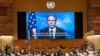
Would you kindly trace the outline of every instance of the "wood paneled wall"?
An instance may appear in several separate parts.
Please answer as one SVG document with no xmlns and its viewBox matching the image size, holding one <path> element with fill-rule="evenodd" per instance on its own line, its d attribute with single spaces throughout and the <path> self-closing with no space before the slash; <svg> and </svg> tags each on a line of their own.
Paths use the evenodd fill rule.
<svg viewBox="0 0 100 56">
<path fill-rule="evenodd" d="M 14 25 L 13 14 L 13 0 L 0 0 L 0 35 L 4 34 L 5 35 L 13 35 L 13 29 Z"/>
<path fill-rule="evenodd" d="M 67 48 L 72 48 L 76 46 L 81 47 L 83 47 L 83 44 L 84 40 L 82 39 L 76 39 L 74 40 L 28 40 L 28 43 L 31 48 L 37 48 L 41 47 L 42 48 L 49 47 L 50 48 L 53 44 L 56 48 L 57 47 L 60 45 Z M 15 40 L 14 42 L 14 46 L 20 48 L 18 49 L 25 48 L 26 48 L 25 40 Z"/>
<path fill-rule="evenodd" d="M 88 31 L 93 30 L 94 30 L 95 34 L 100 34 L 100 0 L 88 0 L 88 9 L 87 7 L 88 11 Z"/>
</svg>

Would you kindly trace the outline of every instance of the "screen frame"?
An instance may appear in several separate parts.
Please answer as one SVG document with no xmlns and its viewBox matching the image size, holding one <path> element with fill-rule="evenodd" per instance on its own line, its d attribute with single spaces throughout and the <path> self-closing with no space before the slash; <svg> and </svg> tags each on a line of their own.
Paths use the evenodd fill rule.
<svg viewBox="0 0 100 56">
<path fill-rule="evenodd" d="M 17 21 L 18 25 L 17 23 L 18 29 L 17 27 L 18 33 L 18 39 L 27 39 L 26 33 L 22 33 L 25 32 L 27 31 L 25 31 L 26 29 L 26 24 L 25 26 L 26 22 L 27 21 L 23 20 L 24 19 L 26 18 L 26 12 L 17 12 L 18 20 Z M 83 12 L 75 12 L 75 22 L 76 22 L 75 25 L 76 26 L 75 29 L 75 39 L 83 39 L 83 17 Z M 82 18 L 82 19 L 80 19 L 76 20 L 76 18 Z M 71 12 L 69 11 L 65 11 L 66 12 Z M 60 12 L 58 11 L 56 11 L 54 12 Z M 65 12 L 64 11 L 60 11 L 61 12 Z M 20 18 L 24 18 L 22 19 Z M 45 10 L 45 12 L 46 12 L 46 11 Z M 80 24 L 79 25 L 79 23 L 80 23 Z M 22 26 L 23 26 L 23 27 L 22 28 Z M 80 27 L 79 28 L 79 26 L 80 26 Z M 80 32 L 82 33 L 79 33 Z M 81 36 L 80 37 L 80 35 L 81 35 Z"/>
</svg>

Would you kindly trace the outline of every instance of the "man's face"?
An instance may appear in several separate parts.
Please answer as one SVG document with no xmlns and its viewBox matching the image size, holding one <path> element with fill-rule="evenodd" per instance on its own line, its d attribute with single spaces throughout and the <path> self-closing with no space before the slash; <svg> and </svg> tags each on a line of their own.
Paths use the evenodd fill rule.
<svg viewBox="0 0 100 56">
<path fill-rule="evenodd" d="M 49 16 L 47 20 L 48 20 L 48 24 L 50 28 L 54 28 L 56 23 L 56 18 L 53 16 Z"/>
</svg>

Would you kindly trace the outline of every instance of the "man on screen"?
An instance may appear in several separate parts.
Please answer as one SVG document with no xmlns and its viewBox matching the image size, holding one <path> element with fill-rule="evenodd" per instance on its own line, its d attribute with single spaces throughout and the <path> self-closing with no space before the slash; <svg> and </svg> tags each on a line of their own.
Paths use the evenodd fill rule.
<svg viewBox="0 0 100 56">
<path fill-rule="evenodd" d="M 57 18 L 57 17 L 53 15 L 48 15 L 50 16 L 47 16 L 48 27 L 46 27 L 46 28 L 41 30 L 40 32 L 40 36 L 39 39 L 66 39 L 66 35 L 64 30 L 61 29 L 56 26 Z"/>
</svg>

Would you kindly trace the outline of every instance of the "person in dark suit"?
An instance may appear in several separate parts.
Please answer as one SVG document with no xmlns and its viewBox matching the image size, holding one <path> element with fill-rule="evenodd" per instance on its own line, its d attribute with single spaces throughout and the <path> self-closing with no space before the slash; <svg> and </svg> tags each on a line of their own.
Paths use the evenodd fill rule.
<svg viewBox="0 0 100 56">
<path fill-rule="evenodd" d="M 47 16 L 48 27 L 46 27 L 46 28 L 41 30 L 40 33 L 40 35 L 39 39 L 66 39 L 66 34 L 64 30 L 60 28 L 59 29 L 56 25 L 57 17 L 53 15 L 48 15 L 50 16 Z"/>
</svg>

